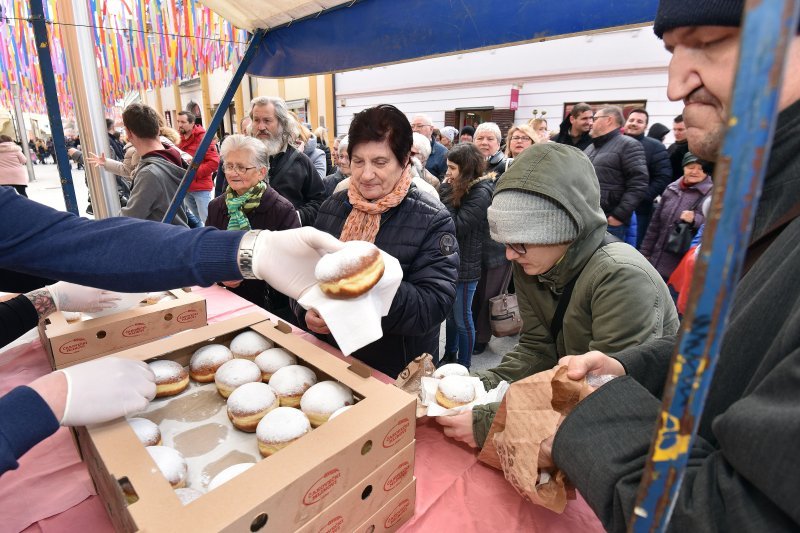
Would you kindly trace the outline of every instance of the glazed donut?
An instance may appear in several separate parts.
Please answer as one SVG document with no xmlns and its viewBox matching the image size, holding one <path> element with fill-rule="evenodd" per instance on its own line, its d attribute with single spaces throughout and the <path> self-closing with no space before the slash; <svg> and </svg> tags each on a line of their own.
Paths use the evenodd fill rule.
<svg viewBox="0 0 800 533">
<path fill-rule="evenodd" d="M 228 398 L 235 389 L 246 383 L 261 381 L 261 373 L 257 365 L 252 361 L 245 359 L 233 359 L 224 363 L 217 371 L 214 378 L 218 391 L 224 398 Z"/>
<path fill-rule="evenodd" d="M 219 344 L 209 344 L 198 349 L 192 356 L 189 363 L 189 371 L 191 378 L 198 382 L 205 383 L 214 381 L 214 376 L 217 370 L 226 362 L 233 359 L 232 353 L 226 346 Z"/>
<path fill-rule="evenodd" d="M 185 486 L 187 474 L 187 464 L 185 459 L 181 453 L 172 448 L 164 446 L 150 446 L 145 448 L 161 472 L 173 488 L 181 488 Z"/>
<path fill-rule="evenodd" d="M 306 367 L 299 365 L 290 365 L 279 369 L 274 373 L 269 381 L 269 384 L 275 392 L 279 399 L 281 406 L 292 407 L 298 407 L 302 396 L 312 385 L 316 384 L 317 380 L 316 376 L 312 370 Z"/>
<path fill-rule="evenodd" d="M 448 409 L 454 408 L 471 403 L 475 398 L 475 388 L 473 382 L 463 376 L 450 375 L 443 378 L 439 381 L 438 388 L 436 394 L 436 400 L 439 405 Z"/>
<path fill-rule="evenodd" d="M 158 360 L 148 363 L 148 365 L 155 375 L 155 380 L 157 387 L 156 398 L 171 396 L 178 394 L 185 390 L 189 383 L 189 374 L 179 363 L 169 360 Z"/>
<path fill-rule="evenodd" d="M 249 330 L 237 335 L 232 341 L 230 345 L 230 349 L 235 358 L 254 360 L 257 355 L 262 352 L 273 347 L 274 343 L 264 337 L 257 332 Z"/>
<path fill-rule="evenodd" d="M 255 432 L 257 426 L 261 419 L 270 411 L 279 406 L 278 398 L 268 384 L 260 382 L 244 383 L 231 393 L 227 401 L 227 409 L 228 417 L 236 428 L 248 432 Z"/>
<path fill-rule="evenodd" d="M 272 376 L 277 370 L 286 366 L 297 364 L 297 360 L 294 355 L 281 348 L 272 348 L 264 351 L 257 356 L 254 361 L 259 367 L 262 373 L 262 381 L 268 383 Z"/>
<path fill-rule="evenodd" d="M 304 393 L 301 399 L 301 410 L 305 413 L 313 427 L 318 427 L 326 422 L 334 411 L 354 403 L 352 392 L 349 388 L 335 381 L 323 381 L 312 386 Z"/>
<path fill-rule="evenodd" d="M 208 486 L 208 490 L 211 491 L 242 473 L 255 465 L 255 463 L 240 463 L 231 466 L 218 473 L 210 482 Z"/>
<path fill-rule="evenodd" d="M 289 407 L 279 407 L 266 414 L 258 424 L 256 432 L 259 450 L 263 457 L 267 457 L 277 452 L 310 431 L 312 426 L 303 411 Z"/>
<path fill-rule="evenodd" d="M 203 493 L 196 489 L 183 487 L 183 488 L 174 489 L 175 494 L 179 499 L 182 505 L 186 505 L 190 503 L 203 495 Z"/>
<path fill-rule="evenodd" d="M 131 418 L 127 421 L 142 444 L 147 447 L 152 446 L 157 446 L 161 444 L 161 433 L 158 425 L 148 419 L 140 418 Z"/>
<path fill-rule="evenodd" d="M 383 275 L 385 266 L 380 250 L 373 244 L 365 241 L 348 241 L 341 250 L 324 256 L 318 262 L 315 269 L 315 275 L 319 282 L 320 290 L 326 295 L 335 299 L 348 299 L 357 297 L 364 294 L 377 284 Z"/>
<path fill-rule="evenodd" d="M 469 376 L 469 370 L 465 366 L 455 363 L 451 363 L 440 366 L 434 373 L 432 377 L 436 379 L 440 379 L 450 375 L 461 376 Z"/>
</svg>

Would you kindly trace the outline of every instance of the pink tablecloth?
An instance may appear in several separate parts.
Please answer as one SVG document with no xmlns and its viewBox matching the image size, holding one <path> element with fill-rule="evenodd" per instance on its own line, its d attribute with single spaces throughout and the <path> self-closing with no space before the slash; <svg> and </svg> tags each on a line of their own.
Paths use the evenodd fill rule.
<svg viewBox="0 0 800 533">
<path fill-rule="evenodd" d="M 416 462 L 417 492 L 415 515 L 400 531 L 455 531 L 462 533 L 495 531 L 558 532 L 584 532 L 603 531 L 599 521 L 581 498 L 570 503 L 562 516 L 524 501 L 504 479 L 502 473 L 478 463 L 474 451 L 444 437 L 436 423 L 426 418 L 420 421 L 417 428 Z M 113 532 L 112 528 L 85 468 L 81 462 L 68 429 L 62 429 L 21 458 L 19 470 L 5 473 L 0 480 L 0 531 L 57 532 L 90 531 L 94 533 Z M 39 341 L 35 340 L 4 352 L 0 358 L 0 394 L 4 394 L 15 386 L 27 383 L 49 371 L 44 351 Z M 213 323 L 255 311 L 269 314 L 220 287 L 194 289 L 207 298 L 209 322 Z M 340 352 L 303 332 L 307 339 L 340 358 Z M 385 381 L 392 380 L 375 371 L 374 376 Z"/>
</svg>

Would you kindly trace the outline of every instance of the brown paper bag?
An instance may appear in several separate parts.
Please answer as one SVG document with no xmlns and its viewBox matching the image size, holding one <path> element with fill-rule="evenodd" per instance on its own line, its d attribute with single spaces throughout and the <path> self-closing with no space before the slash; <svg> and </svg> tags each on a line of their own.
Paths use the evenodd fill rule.
<svg viewBox="0 0 800 533">
<path fill-rule="evenodd" d="M 427 407 L 422 404 L 421 399 L 421 377 L 431 377 L 436 369 L 431 354 L 424 354 L 411 361 L 407 366 L 399 375 L 396 380 L 395 385 L 408 393 L 417 397 L 417 408 L 416 417 L 419 418 L 427 414 Z"/>
<path fill-rule="evenodd" d="M 551 370 L 539 373 L 511 385 L 495 417 L 483 448 L 478 459 L 488 465 L 503 470 L 505 476 L 519 494 L 528 500 L 558 513 L 563 512 L 568 499 L 575 499 L 574 488 L 569 485 L 562 471 L 556 470 L 549 472 L 550 479 L 537 485 L 540 473 L 537 465 L 541 443 L 554 435 L 559 424 L 581 399 L 587 395 L 589 389 L 585 381 L 576 382 L 566 377 L 566 367 L 558 366 Z"/>
</svg>

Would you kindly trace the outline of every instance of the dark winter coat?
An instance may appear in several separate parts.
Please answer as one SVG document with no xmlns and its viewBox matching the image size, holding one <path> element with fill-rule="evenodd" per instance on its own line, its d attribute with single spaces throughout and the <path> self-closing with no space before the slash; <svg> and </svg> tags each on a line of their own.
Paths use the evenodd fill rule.
<svg viewBox="0 0 800 533">
<path fill-rule="evenodd" d="M 268 187 L 263 194 L 259 206 L 246 215 L 253 229 L 271 230 L 276 231 L 301 227 L 296 211 L 291 203 L 280 195 L 273 188 Z M 287 307 L 289 303 L 288 297 L 274 290 L 263 281 L 254 279 L 245 279 L 237 288 L 227 288 L 232 292 L 265 309 L 272 311 Z M 224 194 L 217 197 L 210 202 L 208 208 L 208 217 L 204 225 L 226 230 L 230 219 Z"/>
<path fill-rule="evenodd" d="M 426 163 L 426 167 L 425 168 L 441 181 L 443 180 L 447 169 L 447 156 L 448 150 L 441 144 L 435 141 L 431 140 L 431 153 Z"/>
<path fill-rule="evenodd" d="M 399 204 L 382 215 L 380 229 L 375 240 L 376 246 L 398 259 L 403 271 L 403 279 L 387 316 L 382 317 L 383 337 L 353 353 L 355 357 L 389 376 L 396 377 L 409 362 L 423 353 L 438 354 L 440 326 L 451 310 L 455 299 L 455 287 L 458 276 L 459 256 L 454 223 L 449 213 L 441 204 L 412 185 L 406 198 Z M 338 237 L 352 208 L 346 190 L 335 194 L 322 204 L 315 225 L 319 229 Z M 305 326 L 303 311 L 298 316 L 301 326 Z M 325 335 L 325 340 L 335 345 L 334 338 Z"/>
<path fill-rule="evenodd" d="M 657 197 L 662 194 L 669 184 L 675 180 L 672 177 L 672 169 L 668 153 L 666 148 L 661 142 L 653 138 L 642 135 L 631 136 L 640 141 L 644 148 L 646 161 L 649 177 L 649 181 L 648 192 L 640 206 L 650 206 Z"/>
<path fill-rule="evenodd" d="M 675 142 L 667 149 L 672 170 L 673 181 L 678 179 L 683 176 L 683 166 L 682 164 L 683 158 L 688 151 L 688 141 L 683 141 L 679 142 Z"/>
<path fill-rule="evenodd" d="M 458 282 L 476 281 L 480 279 L 482 271 L 482 252 L 484 240 L 490 239 L 488 227 L 487 210 L 491 204 L 494 187 L 494 175 L 488 175 L 473 181 L 469 186 L 458 207 L 454 207 L 452 184 L 446 183 L 440 187 L 440 198 L 449 211 L 455 223 L 456 233 L 459 248 L 460 262 L 458 274 Z"/>
<path fill-rule="evenodd" d="M 587 132 L 581 135 L 575 143 L 570 133 L 572 125 L 569 119 L 570 115 L 567 115 L 560 125 L 559 132 L 554 141 L 560 143 L 575 147 L 583 151 L 592 144 L 592 138 L 589 132 Z"/>
<path fill-rule="evenodd" d="M 684 189 L 682 185 L 682 178 L 670 184 L 664 192 L 651 220 L 646 234 L 641 246 L 641 252 L 653 265 L 664 278 L 668 278 L 681 261 L 683 254 L 677 254 L 666 251 L 665 247 L 674 224 L 680 220 L 680 215 L 684 211 L 693 209 L 695 214 L 692 226 L 694 233 L 700 228 L 705 220 L 701 209 L 703 199 L 711 193 L 713 184 L 710 175 L 704 181 Z"/>
<path fill-rule="evenodd" d="M 284 162 L 287 162 L 292 153 L 297 151 L 294 147 L 288 146 L 286 150 L 270 158 L 269 183 L 279 194 L 291 202 L 300 215 L 301 225 L 306 226 L 313 225 L 320 206 L 325 199 L 325 190 L 321 179 L 310 159 L 304 154 L 298 153 L 290 165 L 284 168 Z"/>
<path fill-rule="evenodd" d="M 584 151 L 593 163 L 599 181 L 601 192 L 601 207 L 607 216 L 612 216 L 629 225 L 631 216 L 648 192 L 649 180 L 644 148 L 640 142 L 622 134 L 616 129 L 606 134 L 593 139 L 593 144 Z"/>
</svg>

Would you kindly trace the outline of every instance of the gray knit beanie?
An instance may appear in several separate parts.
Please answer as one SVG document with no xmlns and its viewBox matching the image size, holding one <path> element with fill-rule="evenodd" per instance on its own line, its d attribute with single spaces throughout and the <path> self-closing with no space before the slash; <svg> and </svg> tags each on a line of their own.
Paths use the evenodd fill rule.
<svg viewBox="0 0 800 533">
<path fill-rule="evenodd" d="M 660 0 L 654 26 L 654 32 L 661 39 L 665 32 L 679 27 L 696 26 L 717 26 L 740 27 L 744 9 L 744 0 L 696 0 L 689 2 L 682 0 Z"/>
<path fill-rule="evenodd" d="M 571 243 L 578 237 L 578 228 L 576 223 L 566 210 L 557 202 L 542 194 L 512 189 L 498 191 L 487 211 L 491 239 L 501 243 L 517 243 L 545 245 Z"/>
</svg>

